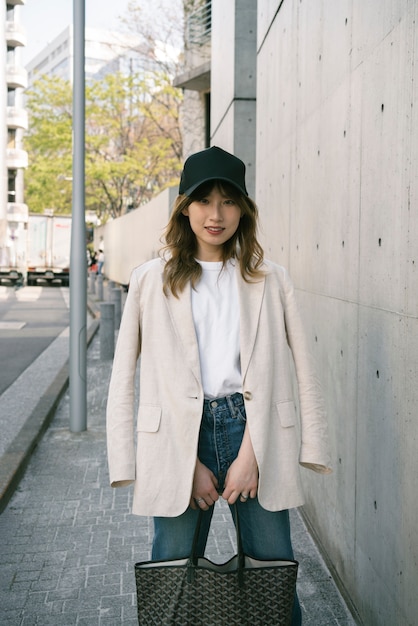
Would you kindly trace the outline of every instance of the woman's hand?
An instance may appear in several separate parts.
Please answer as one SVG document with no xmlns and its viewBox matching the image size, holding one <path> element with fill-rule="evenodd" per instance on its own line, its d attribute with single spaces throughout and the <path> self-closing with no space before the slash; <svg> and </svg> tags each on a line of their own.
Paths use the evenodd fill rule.
<svg viewBox="0 0 418 626">
<path fill-rule="evenodd" d="M 218 499 L 219 497 L 217 490 L 218 482 L 213 472 L 197 459 L 196 464 L 193 482 L 192 496 L 190 500 L 190 504 L 191 508 L 196 509 L 200 508 L 207 511 Z"/>
<path fill-rule="evenodd" d="M 257 493 L 258 485 L 258 467 L 249 434 L 248 425 L 246 427 L 240 449 L 237 457 L 231 465 L 228 470 L 225 481 L 225 488 L 222 494 L 223 498 L 228 501 L 228 504 L 234 504 L 239 497 L 241 502 L 245 502 L 248 498 L 255 498 Z"/>
</svg>

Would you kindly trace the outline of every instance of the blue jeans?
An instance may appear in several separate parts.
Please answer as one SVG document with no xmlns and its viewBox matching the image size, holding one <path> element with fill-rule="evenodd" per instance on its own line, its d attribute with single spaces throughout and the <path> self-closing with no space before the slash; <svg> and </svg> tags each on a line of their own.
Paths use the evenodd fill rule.
<svg viewBox="0 0 418 626">
<path fill-rule="evenodd" d="M 198 445 L 198 457 L 217 477 L 219 484 L 219 492 L 222 493 L 227 470 L 238 454 L 246 423 L 245 407 L 242 394 L 238 393 L 214 400 L 205 400 Z M 258 498 L 249 499 L 244 503 L 239 500 L 236 503 L 236 510 L 239 517 L 243 552 L 258 559 L 294 559 L 290 533 L 289 515 L 287 510 L 274 512 L 268 511 L 259 505 Z M 166 560 L 184 558 L 190 555 L 198 513 L 200 512 L 189 507 L 182 515 L 173 518 L 161 517 L 154 517 L 154 535 L 152 553 L 152 560 Z M 204 511 L 198 544 L 198 555 L 203 556 L 205 549 L 214 507 L 212 505 L 208 511 Z M 299 626 L 302 622 L 299 602 L 296 594 L 291 626 Z M 230 506 L 233 517 L 235 511 Z"/>
</svg>

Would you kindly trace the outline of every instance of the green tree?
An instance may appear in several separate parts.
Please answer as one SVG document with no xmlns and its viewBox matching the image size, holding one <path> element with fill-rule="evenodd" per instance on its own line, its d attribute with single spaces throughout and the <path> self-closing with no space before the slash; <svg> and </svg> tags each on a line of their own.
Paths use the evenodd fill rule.
<svg viewBox="0 0 418 626">
<path fill-rule="evenodd" d="M 69 83 L 59 79 L 46 77 L 36 83 L 33 90 L 27 92 L 27 107 L 30 113 L 30 127 L 25 139 L 25 147 L 29 154 L 29 166 L 25 174 L 25 199 L 31 212 L 42 212 L 46 208 L 53 208 L 59 213 L 71 212 L 71 188 L 72 154 L 72 92 Z"/>
<path fill-rule="evenodd" d="M 179 128 L 179 111 L 181 92 L 171 86 L 171 78 L 157 66 L 153 71 L 123 74 L 119 73 L 108 75 L 104 79 L 90 83 L 86 88 L 86 208 L 93 209 L 103 221 L 144 203 L 165 187 L 177 181 L 181 167 L 181 136 Z M 29 154 L 29 165 L 26 175 L 26 201 L 31 211 L 41 211 L 48 206 L 60 212 L 71 212 L 71 186 L 68 180 L 71 176 L 72 98 L 71 84 L 60 79 L 43 77 L 39 80 L 28 94 L 27 106 L 30 117 L 30 126 L 26 138 L 26 148 Z"/>
<path fill-rule="evenodd" d="M 106 76 L 103 80 L 93 83 L 87 90 L 88 111 L 86 141 L 87 204 L 103 217 L 115 217 L 128 209 L 144 203 L 164 188 L 178 180 L 181 164 L 181 140 L 178 111 L 182 93 L 172 88 L 167 77 L 157 72 L 123 75 L 119 73 Z"/>
</svg>

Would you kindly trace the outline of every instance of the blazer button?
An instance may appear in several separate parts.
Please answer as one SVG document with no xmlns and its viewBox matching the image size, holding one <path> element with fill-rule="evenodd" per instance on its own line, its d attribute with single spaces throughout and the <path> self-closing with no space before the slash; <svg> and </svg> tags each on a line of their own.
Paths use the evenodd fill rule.
<svg viewBox="0 0 418 626">
<path fill-rule="evenodd" d="M 252 398 L 252 393 L 249 391 L 245 391 L 244 394 L 244 399 L 247 400 L 251 400 Z"/>
</svg>

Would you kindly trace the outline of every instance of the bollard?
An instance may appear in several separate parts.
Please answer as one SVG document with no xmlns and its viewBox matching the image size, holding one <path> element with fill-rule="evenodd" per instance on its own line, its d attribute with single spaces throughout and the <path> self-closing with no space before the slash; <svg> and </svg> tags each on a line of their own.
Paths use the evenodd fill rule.
<svg viewBox="0 0 418 626">
<path fill-rule="evenodd" d="M 108 360 L 113 359 L 114 353 L 114 349 L 115 339 L 114 341 L 115 331 L 114 319 L 115 313 L 115 307 L 114 303 L 100 303 L 100 326 L 99 330 L 100 342 L 100 358 L 103 360 Z"/>
<path fill-rule="evenodd" d="M 89 293 L 91 294 L 95 294 L 96 292 L 95 284 L 96 282 L 96 275 L 94 272 L 90 272 L 89 279 Z"/>
<path fill-rule="evenodd" d="M 103 293 L 103 275 L 98 275 L 97 278 L 97 294 L 99 302 L 104 300 Z"/>
<path fill-rule="evenodd" d="M 120 325 L 121 317 L 121 297 L 122 293 L 120 287 L 115 288 L 111 289 L 110 296 L 111 301 L 115 306 L 115 330 L 119 329 Z"/>
<path fill-rule="evenodd" d="M 107 287 L 107 292 L 108 296 L 107 299 L 110 300 L 111 300 L 111 292 L 114 287 L 115 289 L 115 282 L 111 280 L 108 280 Z"/>
</svg>

